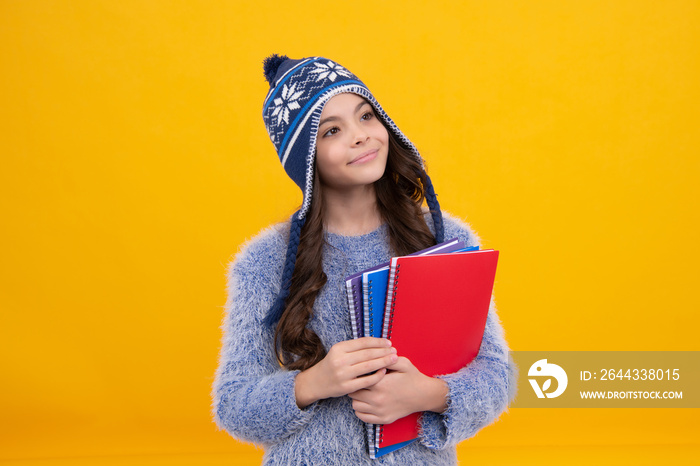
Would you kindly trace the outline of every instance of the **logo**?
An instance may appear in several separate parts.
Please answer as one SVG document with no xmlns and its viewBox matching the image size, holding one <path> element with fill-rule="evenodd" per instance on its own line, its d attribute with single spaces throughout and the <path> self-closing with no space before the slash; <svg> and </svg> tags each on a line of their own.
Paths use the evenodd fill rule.
<svg viewBox="0 0 700 466">
<path fill-rule="evenodd" d="M 566 389 L 568 382 L 568 378 L 566 373 L 559 365 L 548 363 L 546 359 L 542 359 L 535 362 L 530 368 L 528 372 L 528 376 L 541 377 L 548 377 L 540 388 L 537 379 L 528 379 L 538 398 L 555 398 L 561 395 Z M 547 392 L 551 385 L 553 377 L 557 382 L 556 390 L 552 392 Z"/>
</svg>

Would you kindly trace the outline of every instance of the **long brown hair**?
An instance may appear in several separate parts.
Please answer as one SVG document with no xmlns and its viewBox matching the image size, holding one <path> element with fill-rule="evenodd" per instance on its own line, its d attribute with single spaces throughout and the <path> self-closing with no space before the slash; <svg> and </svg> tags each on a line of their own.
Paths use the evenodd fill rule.
<svg viewBox="0 0 700 466">
<path fill-rule="evenodd" d="M 309 212 L 301 233 L 296 262 L 290 287 L 290 293 L 285 302 L 285 310 L 276 327 L 274 342 L 278 361 L 289 370 L 305 370 L 322 360 L 326 351 L 318 335 L 308 327 L 316 297 L 327 281 L 322 265 L 322 253 L 324 242 L 323 220 L 324 206 L 321 185 L 316 172 L 314 176 L 313 195 Z M 375 182 L 378 209 L 388 228 L 391 249 L 394 255 L 405 255 L 435 245 L 435 240 L 423 217 L 422 206 L 425 196 L 426 175 L 419 162 L 408 148 L 404 147 L 389 129 L 389 148 L 386 168 L 383 176 Z"/>
</svg>

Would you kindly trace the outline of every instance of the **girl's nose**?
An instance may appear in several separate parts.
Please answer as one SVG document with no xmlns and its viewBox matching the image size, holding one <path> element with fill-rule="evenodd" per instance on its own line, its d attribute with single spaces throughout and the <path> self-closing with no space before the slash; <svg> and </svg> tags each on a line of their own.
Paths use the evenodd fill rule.
<svg viewBox="0 0 700 466">
<path fill-rule="evenodd" d="M 355 136 L 355 142 L 354 140 L 355 145 L 360 145 L 366 142 L 369 138 L 369 136 L 366 131 L 360 130 L 358 130 Z"/>
</svg>

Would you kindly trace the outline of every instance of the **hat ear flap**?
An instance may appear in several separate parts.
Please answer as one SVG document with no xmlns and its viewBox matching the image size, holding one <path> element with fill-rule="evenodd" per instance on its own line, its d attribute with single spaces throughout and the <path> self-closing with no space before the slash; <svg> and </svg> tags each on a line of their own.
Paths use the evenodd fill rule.
<svg viewBox="0 0 700 466">
<path fill-rule="evenodd" d="M 442 243 L 444 240 L 444 229 L 442 213 L 440 207 L 432 182 L 429 176 L 426 174 L 427 183 L 425 187 L 425 195 L 431 214 L 433 221 L 435 232 L 435 238 L 437 243 Z"/>
<path fill-rule="evenodd" d="M 295 265 L 300 238 L 301 229 L 305 223 L 305 218 L 299 218 L 299 210 L 294 216 L 291 223 L 290 234 L 282 277 L 281 283 L 282 283 L 280 291 L 275 301 L 264 320 L 264 323 L 269 326 L 273 326 L 279 321 L 285 310 L 285 302 L 290 293 L 290 288 Z"/>
</svg>

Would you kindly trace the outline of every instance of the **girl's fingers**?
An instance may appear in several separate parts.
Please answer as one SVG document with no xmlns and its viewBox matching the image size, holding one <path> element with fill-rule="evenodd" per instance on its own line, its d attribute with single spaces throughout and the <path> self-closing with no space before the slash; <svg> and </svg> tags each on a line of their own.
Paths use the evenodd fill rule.
<svg viewBox="0 0 700 466">
<path fill-rule="evenodd" d="M 380 369 L 384 369 L 393 364 L 398 360 L 398 356 L 395 354 L 390 354 L 382 357 L 361 362 L 353 365 L 351 369 L 355 377 L 357 377 L 374 372 Z"/>
<path fill-rule="evenodd" d="M 358 413 L 369 414 L 373 414 L 371 405 L 363 401 L 354 399 L 352 403 L 352 407 L 355 412 Z"/>
<path fill-rule="evenodd" d="M 320 372 L 327 381 L 320 384 L 328 388 L 327 392 L 334 396 L 338 396 L 376 384 L 387 371 L 383 369 L 396 362 L 398 357 L 389 340 L 380 338 L 365 337 L 360 339 L 343 341 L 333 345 L 324 359 L 318 364 Z"/>
<path fill-rule="evenodd" d="M 352 407 L 356 416 L 361 420 L 365 422 L 376 424 L 382 424 L 386 423 L 386 417 L 381 411 L 374 407 L 369 403 L 359 400 L 353 398 Z"/>
<path fill-rule="evenodd" d="M 353 379 L 351 388 L 347 393 L 353 393 L 369 387 L 377 383 L 385 376 L 387 372 L 385 368 L 378 368 L 375 372 L 371 374 L 366 376 Z"/>
<path fill-rule="evenodd" d="M 358 351 L 369 348 L 387 348 L 391 347 L 391 341 L 384 338 L 366 337 L 350 340 L 343 342 L 346 346 L 346 351 L 351 352 Z"/>
<path fill-rule="evenodd" d="M 410 371 L 414 367 L 410 360 L 404 357 L 398 357 L 396 361 L 391 365 L 386 368 L 390 370 L 402 372 L 406 372 Z"/>
<path fill-rule="evenodd" d="M 370 396 L 370 391 L 367 387 L 348 394 L 348 398 L 349 397 L 354 401 L 355 401 L 369 405 Z"/>
<path fill-rule="evenodd" d="M 396 349 L 392 347 L 387 347 L 383 348 L 369 348 L 360 350 L 347 354 L 347 361 L 348 365 L 353 366 L 365 362 L 382 358 L 396 354 Z"/>
<path fill-rule="evenodd" d="M 360 420 L 366 423 L 373 424 L 387 424 L 394 421 L 389 419 L 372 414 L 360 412 L 356 411 L 355 414 Z"/>
</svg>

